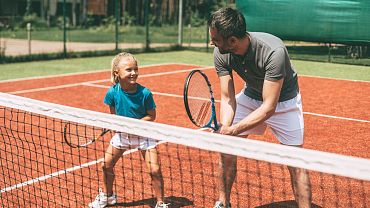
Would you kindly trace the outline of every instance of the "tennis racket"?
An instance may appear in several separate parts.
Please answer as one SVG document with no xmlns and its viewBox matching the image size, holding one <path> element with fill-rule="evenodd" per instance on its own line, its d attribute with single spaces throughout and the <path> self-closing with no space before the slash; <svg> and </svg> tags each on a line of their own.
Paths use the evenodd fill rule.
<svg viewBox="0 0 370 208">
<path fill-rule="evenodd" d="M 73 148 L 86 147 L 91 144 L 95 142 L 96 140 L 101 139 L 104 135 L 110 131 L 109 129 L 103 129 L 95 127 L 80 124 L 74 123 L 66 123 L 64 127 L 64 131 L 63 136 L 65 141 L 69 146 Z"/>
<path fill-rule="evenodd" d="M 184 89 L 184 103 L 186 110 L 188 116 L 192 123 L 201 128 L 210 128 L 217 132 L 219 127 L 217 123 L 216 113 L 215 102 L 211 85 L 207 77 L 204 73 L 199 70 L 194 70 L 189 73 L 186 79 Z"/>
</svg>

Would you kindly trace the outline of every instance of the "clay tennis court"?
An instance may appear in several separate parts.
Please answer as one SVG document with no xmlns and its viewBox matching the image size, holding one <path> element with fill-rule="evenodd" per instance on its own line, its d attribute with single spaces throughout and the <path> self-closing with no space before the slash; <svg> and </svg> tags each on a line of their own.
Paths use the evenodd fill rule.
<svg viewBox="0 0 370 208">
<path fill-rule="evenodd" d="M 327 78 L 299 76 L 299 83 L 302 96 L 305 122 L 305 139 L 304 148 L 369 159 L 370 117 L 369 111 L 370 107 L 370 82 L 331 79 Z M 109 108 L 102 103 L 107 90 L 110 85 L 109 81 L 110 73 L 108 69 L 97 72 L 25 79 L 0 82 L 0 91 L 21 96 L 54 103 L 91 110 L 109 113 Z M 215 93 L 215 99 L 219 100 L 219 86 L 218 79 L 213 67 L 205 67 L 181 64 L 163 64 L 163 65 L 141 66 L 138 82 L 147 87 L 153 92 L 157 107 L 157 117 L 156 122 L 195 129 L 187 117 L 183 103 L 182 93 L 185 78 L 192 69 L 202 69 L 210 79 Z M 348 181 L 343 185 L 359 186 L 359 192 L 366 194 L 356 195 L 356 191 L 342 195 L 337 193 L 324 193 L 328 196 L 323 197 L 320 189 L 320 183 L 314 173 L 311 179 L 314 184 L 319 184 L 313 187 L 313 202 L 318 205 L 323 204 L 338 207 L 343 207 L 339 202 L 328 202 L 332 194 L 337 198 L 350 198 L 348 203 L 357 207 L 365 207 L 370 204 L 369 199 L 370 191 L 369 182 L 364 183 Z M 251 199 L 238 198 L 233 200 L 241 207 L 245 206 L 252 207 L 284 200 L 293 199 L 291 191 L 279 195 L 280 186 L 289 186 L 289 179 L 271 190 L 245 191 L 251 195 Z M 207 189 L 196 186 L 192 189 L 194 199 L 187 203 L 178 203 L 177 207 L 211 207 L 216 194 L 214 188 Z M 183 197 L 188 200 L 192 196 L 181 196 L 182 191 L 175 192 L 185 187 L 176 187 L 173 182 L 166 181 L 166 178 L 175 178 L 167 167 L 162 171 L 165 178 L 165 186 L 171 186 L 171 193 L 166 192 L 166 195 L 170 195 L 183 202 Z M 201 160 L 217 161 L 216 153 L 210 156 L 195 152 L 181 152 L 181 147 L 179 152 L 173 157 L 180 158 L 182 154 L 198 154 Z M 253 178 L 243 178 L 247 175 L 242 175 L 236 180 L 235 192 L 245 189 L 243 181 L 253 180 Z M 253 139 L 277 143 L 268 130 L 264 136 L 252 136 Z M 125 193 L 126 199 L 119 206 L 142 206 L 145 202 L 131 204 L 130 193 Z M 265 167 L 262 163 L 257 171 L 283 172 L 277 167 Z M 131 198 L 150 198 L 152 193 L 150 187 L 140 188 L 146 192 L 141 196 L 134 196 Z M 177 177 L 185 181 L 198 179 L 196 177 L 185 174 Z M 246 163 L 239 163 L 239 170 L 249 170 L 254 169 Z M 165 167 L 176 166 L 187 166 L 184 164 L 175 164 L 170 161 L 162 161 Z M 240 79 L 236 78 L 236 91 L 240 91 L 244 84 Z M 211 197 L 200 199 L 194 197 L 198 192 Z M 167 151 L 175 146 L 160 147 L 160 151 Z M 202 181 L 208 181 L 207 176 L 200 176 Z M 266 179 L 272 184 L 279 184 L 271 179 Z M 99 183 L 91 185 L 98 190 Z M 118 174 L 116 183 L 122 182 Z M 85 200 L 91 199 L 96 196 L 87 196 Z M 133 186 L 143 186 L 142 182 Z M 148 180 L 148 177 L 137 181 Z M 266 194 L 273 197 L 263 197 Z M 266 177 L 262 173 L 261 178 Z M 203 169 L 208 167 L 198 167 Z M 213 166 L 208 171 L 212 171 Z"/>
</svg>

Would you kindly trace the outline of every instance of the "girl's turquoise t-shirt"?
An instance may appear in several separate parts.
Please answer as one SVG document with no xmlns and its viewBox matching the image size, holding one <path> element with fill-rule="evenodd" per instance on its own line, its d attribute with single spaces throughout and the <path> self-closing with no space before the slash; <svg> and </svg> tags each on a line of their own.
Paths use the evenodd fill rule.
<svg viewBox="0 0 370 208">
<path fill-rule="evenodd" d="M 143 86 L 137 83 L 137 91 L 134 93 L 129 93 L 124 91 L 121 87 L 119 83 L 109 88 L 104 99 L 104 103 L 115 108 L 117 116 L 118 115 L 127 117 L 140 119 L 147 115 L 147 111 L 150 110 L 155 109 L 156 107 L 151 91 Z"/>
</svg>

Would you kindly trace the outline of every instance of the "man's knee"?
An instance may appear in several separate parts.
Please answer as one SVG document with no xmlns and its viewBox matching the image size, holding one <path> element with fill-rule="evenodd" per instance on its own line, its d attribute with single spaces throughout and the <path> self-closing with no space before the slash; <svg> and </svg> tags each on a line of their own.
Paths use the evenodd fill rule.
<svg viewBox="0 0 370 208">
<path fill-rule="evenodd" d="M 223 169 L 226 169 L 230 171 L 232 170 L 236 171 L 236 169 L 237 157 L 233 155 L 223 154 L 221 154 L 221 160 L 219 162 L 219 167 Z"/>
<path fill-rule="evenodd" d="M 162 176 L 161 170 L 159 166 L 154 166 L 156 167 L 152 167 L 150 170 L 150 176 L 153 178 L 161 178 Z"/>
</svg>

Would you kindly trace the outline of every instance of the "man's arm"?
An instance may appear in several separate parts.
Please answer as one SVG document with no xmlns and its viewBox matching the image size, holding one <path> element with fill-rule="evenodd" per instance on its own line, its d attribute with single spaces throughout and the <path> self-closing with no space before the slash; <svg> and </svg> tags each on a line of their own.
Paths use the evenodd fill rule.
<svg viewBox="0 0 370 208">
<path fill-rule="evenodd" d="M 275 113 L 276 106 L 278 102 L 282 85 L 284 78 L 279 80 L 275 81 L 264 80 L 263 91 L 262 95 L 263 101 L 262 105 L 258 108 L 237 124 L 234 125 L 228 128 L 224 128 L 222 134 L 233 135 L 237 135 L 241 133 L 258 125 L 266 120 L 270 117 Z"/>
<path fill-rule="evenodd" d="M 235 113 L 236 107 L 235 92 L 233 79 L 230 75 L 220 76 L 221 97 L 220 114 L 220 119 L 221 127 L 220 131 L 221 135 L 224 127 L 228 127 L 232 125 L 233 120 Z"/>
</svg>

